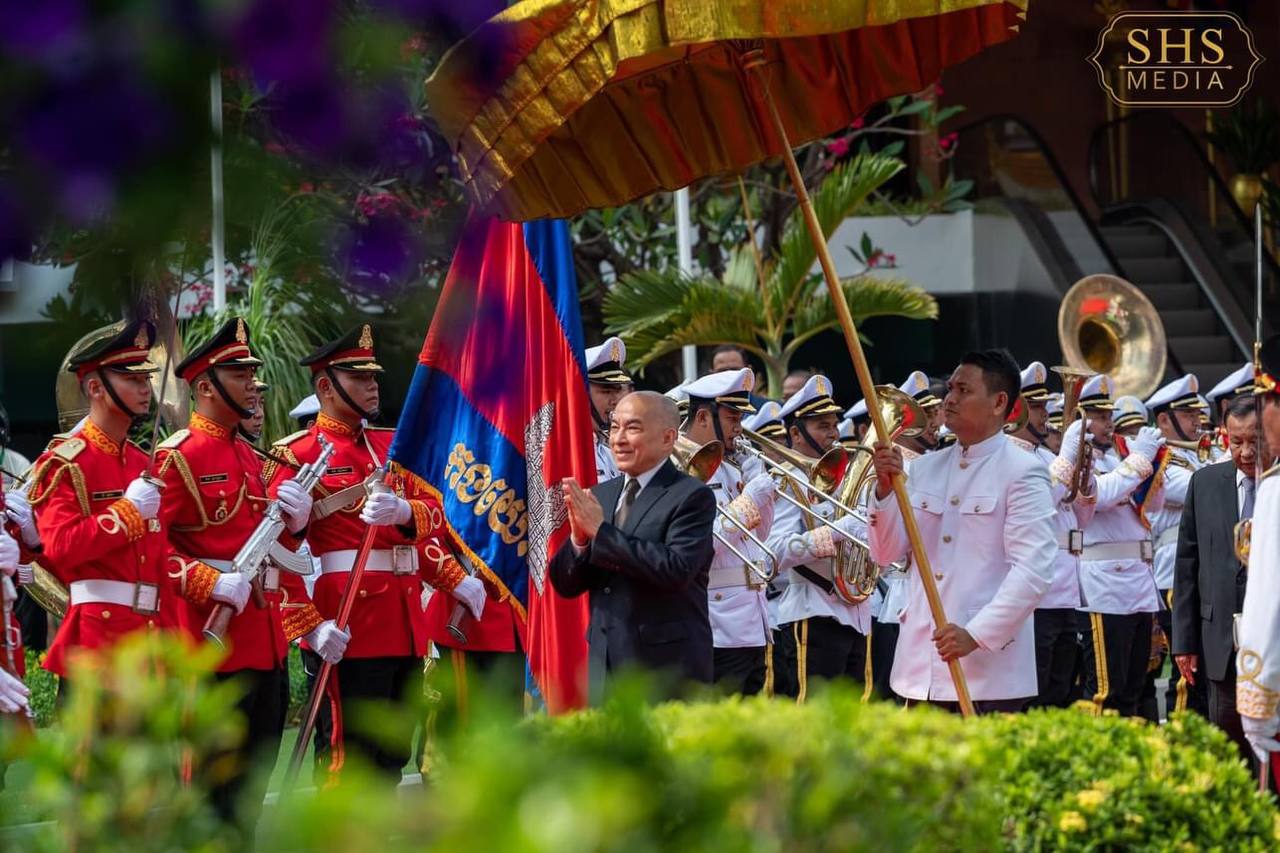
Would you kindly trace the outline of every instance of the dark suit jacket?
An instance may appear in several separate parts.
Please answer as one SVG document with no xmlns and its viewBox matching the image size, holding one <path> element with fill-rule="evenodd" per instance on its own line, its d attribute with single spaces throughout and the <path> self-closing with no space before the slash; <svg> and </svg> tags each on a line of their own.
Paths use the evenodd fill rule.
<svg viewBox="0 0 1280 853">
<path fill-rule="evenodd" d="M 1200 672 L 1212 680 L 1220 681 L 1229 677 L 1234 656 L 1232 628 L 1234 614 L 1240 612 L 1243 602 L 1246 572 L 1234 554 L 1234 527 L 1238 519 L 1235 463 L 1228 461 L 1206 467 L 1194 473 L 1189 484 L 1182 514 L 1175 566 L 1171 645 L 1173 654 L 1196 654 L 1202 658 Z"/>
<path fill-rule="evenodd" d="M 626 477 L 617 477 L 591 488 L 604 510 L 605 522 L 588 548 L 580 556 L 567 541 L 553 557 L 549 569 L 553 587 L 567 598 L 590 592 L 590 671 L 593 698 L 599 697 L 605 674 L 630 665 L 667 671 L 685 680 L 712 682 L 713 642 L 707 603 L 708 572 L 713 556 L 712 528 L 716 512 L 713 492 L 698 480 L 680 472 L 668 460 L 640 492 L 621 530 L 612 523 Z"/>
</svg>

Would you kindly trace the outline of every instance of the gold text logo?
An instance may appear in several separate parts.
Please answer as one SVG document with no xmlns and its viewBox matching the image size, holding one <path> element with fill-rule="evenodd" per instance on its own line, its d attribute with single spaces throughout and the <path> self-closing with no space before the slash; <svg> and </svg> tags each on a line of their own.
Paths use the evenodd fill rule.
<svg viewBox="0 0 1280 853">
<path fill-rule="evenodd" d="M 1100 33 L 1097 48 L 1088 59 L 1098 72 L 1100 83 L 1114 103 L 1132 107 L 1224 107 L 1236 104 L 1252 84 L 1256 68 L 1264 59 L 1255 50 L 1253 36 L 1237 16 L 1228 12 L 1122 12 L 1111 18 L 1106 28 Z"/>
</svg>

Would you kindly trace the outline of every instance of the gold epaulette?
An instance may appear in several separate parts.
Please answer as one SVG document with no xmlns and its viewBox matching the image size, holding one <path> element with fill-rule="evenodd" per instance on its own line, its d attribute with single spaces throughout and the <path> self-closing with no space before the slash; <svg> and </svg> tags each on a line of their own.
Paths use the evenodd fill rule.
<svg viewBox="0 0 1280 853">
<path fill-rule="evenodd" d="M 191 430 L 183 428 L 173 433 L 161 442 L 158 447 L 164 449 L 173 449 L 179 447 L 191 434 Z"/>
<path fill-rule="evenodd" d="M 68 462 L 72 461 L 86 448 L 87 444 L 83 438 L 75 437 L 61 442 L 55 446 L 51 444 L 50 449 L 54 455 Z"/>
<path fill-rule="evenodd" d="M 282 447 L 290 444 L 310 434 L 310 430 L 305 429 L 296 432 L 278 440 L 272 444 L 273 446 Z"/>
</svg>

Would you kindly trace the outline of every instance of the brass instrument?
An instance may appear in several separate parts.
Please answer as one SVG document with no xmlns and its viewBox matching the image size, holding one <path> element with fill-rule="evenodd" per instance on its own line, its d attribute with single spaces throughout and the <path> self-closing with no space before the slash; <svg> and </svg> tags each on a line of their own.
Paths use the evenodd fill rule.
<svg viewBox="0 0 1280 853">
<path fill-rule="evenodd" d="M 873 594 L 881 573 L 881 568 L 871 560 L 868 546 L 856 539 L 838 544 L 834 563 L 833 584 L 838 596 L 849 604 L 860 604 Z M 886 425 L 890 432 L 888 443 L 892 444 L 900 437 L 917 435 L 923 431 L 927 418 L 923 410 L 912 397 L 891 386 L 876 386 L 876 395 Z M 861 448 L 866 452 L 865 458 L 853 462 L 856 468 L 848 472 L 835 496 L 837 507 L 859 507 L 864 505 L 867 491 L 873 487 L 876 479 L 871 459 L 873 445 L 877 442 L 875 427 L 871 426 Z M 864 513 L 858 512 L 856 517 L 865 518 Z"/>
<path fill-rule="evenodd" d="M 1252 519 L 1245 519 L 1238 522 L 1233 529 L 1234 550 L 1237 557 L 1247 570 L 1249 562 L 1252 526 Z"/>
<path fill-rule="evenodd" d="M 678 434 L 671 458 L 674 464 L 686 473 L 705 483 L 716 473 L 723 461 L 725 447 L 718 439 L 700 445 L 683 434 Z M 736 557 L 763 583 L 771 581 L 778 572 L 779 562 L 777 558 L 755 534 L 722 506 L 716 505 L 717 515 L 728 522 L 760 548 L 772 567 L 767 569 L 758 561 L 751 559 L 717 531 L 713 529 L 713 536 Z"/>
<path fill-rule="evenodd" d="M 817 459 L 813 459 L 768 438 L 752 430 L 744 428 L 742 433 L 755 447 L 740 443 L 740 449 L 756 457 L 771 470 L 789 474 L 784 465 L 775 460 L 780 459 L 804 472 L 813 490 L 825 498 L 834 490 L 843 477 L 849 461 L 848 452 L 838 443 Z"/>
<path fill-rule="evenodd" d="M 1092 464 L 1092 444 L 1087 434 L 1087 419 L 1082 409 L 1077 406 L 1084 385 L 1093 374 L 1091 371 L 1068 366 L 1056 366 L 1050 369 L 1060 375 L 1063 386 L 1063 394 L 1062 433 L 1065 434 L 1078 412 L 1081 420 L 1081 439 L 1075 465 L 1075 474 L 1067 494 L 1062 501 L 1070 504 L 1086 488 Z"/>
<path fill-rule="evenodd" d="M 1200 439 L 1193 441 L 1166 439 L 1166 444 L 1170 446 L 1195 451 L 1197 460 L 1202 465 L 1210 461 L 1212 457 L 1213 436 L 1208 433 L 1203 433 Z M 1170 455 L 1170 463 L 1187 466 L 1185 462 L 1178 457 Z"/>
<path fill-rule="evenodd" d="M 1114 383 L 1116 395 L 1133 395 L 1145 400 L 1156 390 L 1165 372 L 1167 357 L 1167 344 L 1164 329 L 1155 308 L 1142 292 L 1124 279 L 1108 274 L 1095 274 L 1083 278 L 1072 286 L 1061 302 L 1058 318 L 1059 339 L 1067 364 L 1074 368 L 1109 374 Z M 1064 426 L 1070 423 L 1064 412 Z"/>
</svg>

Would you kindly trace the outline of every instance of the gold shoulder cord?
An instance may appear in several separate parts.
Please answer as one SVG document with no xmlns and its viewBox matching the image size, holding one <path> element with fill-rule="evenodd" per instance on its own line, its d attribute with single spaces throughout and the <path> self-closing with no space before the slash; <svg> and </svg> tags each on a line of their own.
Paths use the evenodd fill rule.
<svg viewBox="0 0 1280 853">
<path fill-rule="evenodd" d="M 53 493 L 64 474 L 70 477 L 82 515 L 88 517 L 91 513 L 88 492 L 83 473 L 77 464 L 51 457 L 31 476 L 35 485 L 29 498 L 30 505 L 34 508 L 45 502 Z M 56 470 L 46 488 L 40 490 L 40 480 L 54 461 L 62 462 L 61 467 Z"/>
<path fill-rule="evenodd" d="M 242 470 L 242 481 L 236 496 L 235 506 L 215 519 L 210 519 L 205 510 L 202 496 L 197 486 L 193 475 L 180 451 L 172 450 L 166 458 L 160 469 L 161 476 L 165 472 L 171 462 L 178 472 L 193 500 L 201 520 L 200 525 L 173 525 L 172 529 L 179 532 L 200 532 L 212 526 L 220 526 L 235 517 L 245 500 L 247 493 L 247 474 Z"/>
</svg>

